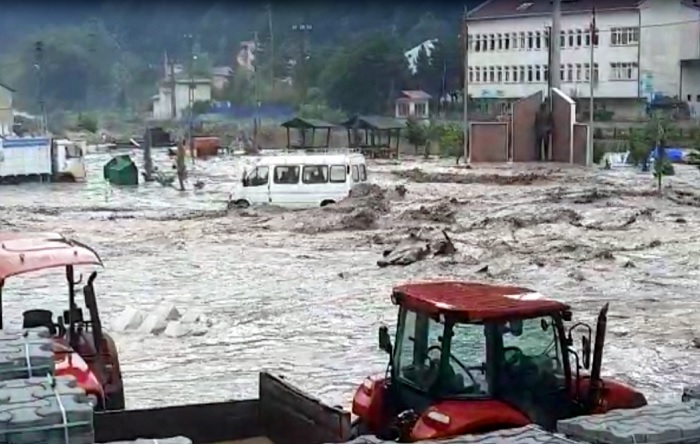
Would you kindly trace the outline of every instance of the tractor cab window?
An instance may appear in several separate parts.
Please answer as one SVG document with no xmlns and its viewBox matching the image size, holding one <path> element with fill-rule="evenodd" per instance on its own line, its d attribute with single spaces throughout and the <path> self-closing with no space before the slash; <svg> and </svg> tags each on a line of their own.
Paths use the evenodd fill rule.
<svg viewBox="0 0 700 444">
<path fill-rule="evenodd" d="M 401 313 L 402 320 L 398 337 L 395 361 L 398 379 L 403 382 L 419 390 L 441 398 L 483 397 L 489 393 L 485 375 L 485 349 L 484 328 L 480 325 L 468 324 L 447 325 L 429 316 L 406 310 Z"/>
<path fill-rule="evenodd" d="M 542 317 L 508 322 L 499 324 L 498 328 L 502 337 L 503 350 L 502 363 L 502 378 L 505 385 L 512 388 L 527 387 L 532 390 L 540 386 L 550 385 L 555 386 L 563 374 L 562 356 L 557 332 L 551 317 Z"/>
</svg>

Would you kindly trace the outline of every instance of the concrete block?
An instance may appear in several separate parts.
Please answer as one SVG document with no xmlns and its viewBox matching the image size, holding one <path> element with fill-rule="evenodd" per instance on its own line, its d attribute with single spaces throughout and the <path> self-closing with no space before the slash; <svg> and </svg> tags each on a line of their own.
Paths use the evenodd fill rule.
<svg viewBox="0 0 700 444">
<path fill-rule="evenodd" d="M 700 401 L 690 399 L 687 403 L 651 405 L 632 410 L 614 410 L 606 414 L 586 416 L 560 421 L 557 426 L 558 431 L 575 440 L 594 443 L 609 444 L 660 443 L 668 444 L 679 443 L 700 442 Z"/>
<path fill-rule="evenodd" d="M 192 440 L 186 437 L 178 436 L 179 437 L 165 438 L 153 439 L 149 439 L 141 438 L 134 441 L 120 441 L 116 442 L 104 443 L 105 444 L 193 444 Z"/>
<path fill-rule="evenodd" d="M 138 330 L 140 333 L 156 335 L 162 333 L 166 328 L 168 324 L 160 315 L 156 314 L 149 314 L 144 320 Z"/>
<path fill-rule="evenodd" d="M 173 338 L 180 338 L 189 335 L 192 331 L 191 326 L 182 323 L 178 321 L 173 321 L 168 324 L 164 332 L 165 336 Z"/>
<path fill-rule="evenodd" d="M 160 304 L 152 313 L 156 315 L 164 321 L 174 321 L 178 320 L 182 317 L 180 313 L 174 305 L 165 303 Z"/>
<path fill-rule="evenodd" d="M 112 331 L 119 332 L 124 332 L 130 330 L 134 330 L 138 329 L 143 321 L 143 315 L 137 310 L 131 307 L 127 307 L 120 315 L 115 318 L 111 325 L 112 327 Z"/>
<path fill-rule="evenodd" d="M 74 378 L 57 378 L 54 387 L 48 379 L 36 378 L 3 382 L 0 388 L 0 443 L 7 444 L 88 444 L 94 444 L 93 410 L 84 392 L 78 388 Z"/>
<path fill-rule="evenodd" d="M 42 377 L 54 373 L 55 365 L 53 349 L 53 341 L 46 329 L 32 329 L 19 333 L 12 333 L 2 332 L 0 342 L 0 381 L 22 378 L 35 377 Z"/>
<path fill-rule="evenodd" d="M 505 444 L 509 443 L 518 444 L 574 444 L 575 442 L 564 437 L 547 432 L 536 426 L 528 426 L 520 428 L 510 429 L 479 435 L 465 435 L 443 440 L 434 440 L 421 441 L 421 444 Z M 395 441 L 382 441 L 373 436 L 364 436 L 351 441 L 352 444 L 388 444 Z"/>
</svg>

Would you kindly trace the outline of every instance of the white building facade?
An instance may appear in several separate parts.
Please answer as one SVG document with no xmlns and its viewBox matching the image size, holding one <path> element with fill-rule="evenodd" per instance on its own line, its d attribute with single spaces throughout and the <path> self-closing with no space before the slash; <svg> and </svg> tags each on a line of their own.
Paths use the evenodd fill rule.
<svg viewBox="0 0 700 444">
<path fill-rule="evenodd" d="M 4 136 L 11 135 L 13 132 L 14 115 L 13 110 L 13 98 L 14 90 L 8 86 L 0 83 L 0 135 Z"/>
<path fill-rule="evenodd" d="M 211 101 L 212 97 L 212 81 L 208 79 L 177 79 L 175 83 L 175 102 L 176 118 L 178 119 L 188 115 L 189 105 L 189 96 L 190 84 L 192 84 L 194 91 L 194 102 L 203 101 Z M 172 110 L 172 89 L 169 84 L 165 83 L 159 87 L 158 94 L 152 97 L 152 115 L 155 120 L 168 120 L 173 119 Z"/>
<path fill-rule="evenodd" d="M 563 2 L 560 39 L 561 49 L 561 90 L 575 98 L 589 98 L 592 79 L 595 98 L 617 102 L 632 101 L 636 103 L 661 95 L 687 100 L 692 110 L 700 101 L 700 6 L 691 1 L 671 0 L 578 0 Z M 474 10 L 468 21 L 469 43 L 468 65 L 469 93 L 472 98 L 518 99 L 548 88 L 549 37 L 551 22 L 551 2 L 547 0 L 491 0 Z M 590 33 L 594 7 L 596 32 Z M 591 63 L 591 45 L 593 45 L 593 63 Z"/>
</svg>

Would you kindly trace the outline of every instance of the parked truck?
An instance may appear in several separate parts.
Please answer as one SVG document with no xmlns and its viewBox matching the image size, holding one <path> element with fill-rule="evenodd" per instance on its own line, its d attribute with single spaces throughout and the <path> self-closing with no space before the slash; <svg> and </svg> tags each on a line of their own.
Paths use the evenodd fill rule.
<svg viewBox="0 0 700 444">
<path fill-rule="evenodd" d="M 0 138 L 0 184 L 9 183 L 13 184 L 25 182 L 83 182 L 86 178 L 86 170 L 84 158 L 85 148 L 81 143 L 65 139 L 57 139 L 45 137 L 12 137 L 10 138 Z"/>
</svg>

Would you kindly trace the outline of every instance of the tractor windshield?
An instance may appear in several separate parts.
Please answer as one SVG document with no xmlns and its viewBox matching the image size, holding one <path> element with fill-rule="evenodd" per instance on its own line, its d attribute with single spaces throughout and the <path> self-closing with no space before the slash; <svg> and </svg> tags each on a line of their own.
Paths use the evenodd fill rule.
<svg viewBox="0 0 700 444">
<path fill-rule="evenodd" d="M 399 380 L 423 392 L 429 392 L 433 395 L 446 398 L 455 397 L 483 397 L 489 394 L 486 378 L 484 326 L 476 324 L 468 324 L 446 325 L 426 315 L 407 310 L 402 310 L 396 347 L 395 364 Z"/>
<path fill-rule="evenodd" d="M 510 390 L 519 388 L 531 390 L 535 390 L 539 385 L 556 385 L 558 380 L 562 379 L 564 373 L 560 343 L 554 323 L 550 317 L 541 317 L 503 323 L 496 325 L 502 338 L 503 354 L 503 364 L 501 378 L 501 384 Z"/>
</svg>

